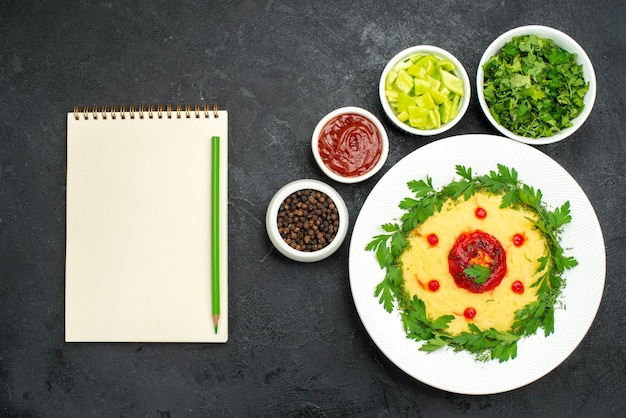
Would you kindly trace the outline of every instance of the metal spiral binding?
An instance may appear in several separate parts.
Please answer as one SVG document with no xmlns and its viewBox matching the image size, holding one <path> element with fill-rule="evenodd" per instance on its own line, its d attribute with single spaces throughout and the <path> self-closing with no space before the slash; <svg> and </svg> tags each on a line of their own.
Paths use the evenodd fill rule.
<svg viewBox="0 0 626 418">
<path fill-rule="evenodd" d="M 132 105 L 128 107 L 122 105 L 121 107 L 113 106 L 109 107 L 105 106 L 100 107 L 96 106 L 91 107 L 86 106 L 81 109 L 79 106 L 74 106 L 74 118 L 77 120 L 96 120 L 100 119 L 105 120 L 109 118 L 114 120 L 118 118 L 123 119 L 129 118 L 132 119 L 161 119 L 165 118 L 169 119 L 196 118 L 210 118 L 212 113 L 214 118 L 219 118 L 219 108 L 218 104 L 213 104 L 212 109 L 209 104 L 199 105 L 176 105 L 175 107 L 171 104 L 164 105 L 142 105 L 138 106 Z"/>
</svg>

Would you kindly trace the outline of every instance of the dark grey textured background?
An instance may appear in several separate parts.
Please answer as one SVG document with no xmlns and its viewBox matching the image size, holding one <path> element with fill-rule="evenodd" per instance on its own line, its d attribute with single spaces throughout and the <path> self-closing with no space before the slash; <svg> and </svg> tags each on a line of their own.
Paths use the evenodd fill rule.
<svg viewBox="0 0 626 418">
<path fill-rule="evenodd" d="M 622 416 L 626 410 L 625 254 L 626 114 L 626 7 L 621 0 L 581 1 L 361 1 L 241 1 L 113 2 L 2 1 L 0 14 L 0 416 L 66 417 L 299 416 Z M 475 95 L 464 119 L 447 134 L 432 138 L 408 137 L 385 120 L 376 94 L 379 75 L 387 61 L 401 49 L 418 44 L 434 44 L 455 53 L 473 79 L 484 48 L 503 31 L 525 24 L 544 24 L 567 32 L 586 49 L 597 71 L 598 93 L 595 109 L 582 129 L 564 142 L 539 148 L 565 167 L 587 192 L 602 225 L 607 252 L 606 290 L 596 320 L 579 348 L 556 370 L 529 386 L 494 396 L 461 396 L 433 389 L 404 374 L 378 351 L 361 324 L 351 299 L 347 262 L 349 237 L 337 254 L 311 266 L 289 261 L 273 250 L 265 231 L 264 214 L 272 194 L 289 181 L 308 176 L 329 182 L 345 197 L 353 221 L 372 187 L 386 170 L 410 152 L 440 137 L 466 133 L 496 133 L 481 113 Z M 230 341 L 224 345 L 162 344 L 64 344 L 65 116 L 75 105 L 190 104 L 215 102 L 230 111 L 229 157 Z M 386 166 L 375 178 L 357 185 L 334 184 L 315 167 L 308 143 L 316 122 L 330 110 L 344 105 L 362 106 L 380 117 L 387 126 L 392 146 Z"/>
</svg>

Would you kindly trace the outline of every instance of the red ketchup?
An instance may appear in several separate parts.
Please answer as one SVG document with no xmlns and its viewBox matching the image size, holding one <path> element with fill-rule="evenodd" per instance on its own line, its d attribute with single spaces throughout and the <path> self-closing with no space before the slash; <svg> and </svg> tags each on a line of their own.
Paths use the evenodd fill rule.
<svg viewBox="0 0 626 418">
<path fill-rule="evenodd" d="M 330 120 L 322 129 L 319 136 L 318 145 L 319 153 L 324 164 L 332 171 L 339 175 L 346 177 L 354 177 L 362 175 L 370 171 L 378 162 L 382 154 L 383 147 L 380 133 L 374 122 L 363 116 L 349 113 L 340 115 Z"/>
</svg>

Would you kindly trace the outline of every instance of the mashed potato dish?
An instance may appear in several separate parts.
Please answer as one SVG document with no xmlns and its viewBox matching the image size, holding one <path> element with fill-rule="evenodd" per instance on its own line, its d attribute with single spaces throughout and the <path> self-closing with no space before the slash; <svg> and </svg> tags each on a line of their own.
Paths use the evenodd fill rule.
<svg viewBox="0 0 626 418">
<path fill-rule="evenodd" d="M 508 208 L 500 209 L 501 197 L 482 193 L 477 193 L 468 200 L 457 203 L 448 202 L 444 208 L 415 229 L 408 237 L 408 245 L 400 258 L 405 288 L 411 296 L 416 296 L 424 301 L 428 313 L 434 318 L 449 314 L 455 315 L 447 330 L 452 334 L 470 330 L 467 323 L 472 322 L 482 329 L 493 327 L 500 330 L 509 330 L 514 322 L 515 312 L 537 298 L 531 286 L 538 278 L 539 258 L 547 253 L 545 238 L 533 225 L 531 219 L 536 220 L 536 214 L 523 210 Z M 480 277 L 473 277 L 465 272 L 476 266 L 485 267 L 482 284 L 474 284 Z"/>
<path fill-rule="evenodd" d="M 447 346 L 455 351 L 468 350 L 480 360 L 497 359 L 501 362 L 517 357 L 517 341 L 542 329 L 546 337 L 554 332 L 554 310 L 559 307 L 559 297 L 565 284 L 564 272 L 578 264 L 575 258 L 567 255 L 560 245 L 559 235 L 565 225 L 571 221 L 569 201 L 551 211 L 542 200 L 542 192 L 521 182 L 515 169 L 502 165 L 485 175 L 473 175 L 472 169 L 458 165 L 455 170 L 460 178 L 439 189 L 435 189 L 430 178 L 410 181 L 406 184 L 414 196 L 403 199 L 398 206 L 406 212 L 400 218 L 382 225 L 383 233 L 375 236 L 365 249 L 375 252 L 378 263 L 385 272 L 384 278 L 375 288 L 375 295 L 387 312 L 398 311 L 408 338 L 424 342 L 419 350 L 431 352 Z"/>
</svg>

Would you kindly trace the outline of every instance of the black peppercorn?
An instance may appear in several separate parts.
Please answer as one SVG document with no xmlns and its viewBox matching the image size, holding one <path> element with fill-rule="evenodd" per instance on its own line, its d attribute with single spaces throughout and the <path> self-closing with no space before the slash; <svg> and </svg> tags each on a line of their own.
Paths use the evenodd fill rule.
<svg viewBox="0 0 626 418">
<path fill-rule="evenodd" d="M 295 192 L 284 199 L 279 208 L 277 218 L 278 231 L 284 241 L 294 249 L 305 252 L 321 250 L 333 241 L 339 228 L 339 216 L 337 208 L 331 198 L 322 192 L 310 189 L 303 189 Z"/>
</svg>

